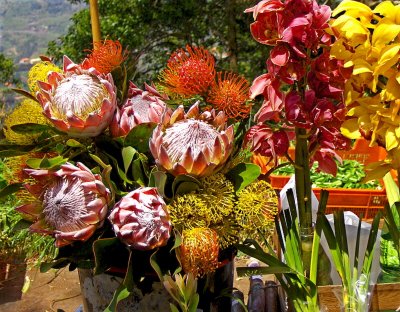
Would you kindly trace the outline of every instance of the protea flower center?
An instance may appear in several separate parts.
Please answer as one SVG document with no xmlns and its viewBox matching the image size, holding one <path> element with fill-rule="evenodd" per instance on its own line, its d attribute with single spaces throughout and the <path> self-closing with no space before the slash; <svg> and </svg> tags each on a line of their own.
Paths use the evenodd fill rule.
<svg viewBox="0 0 400 312">
<path fill-rule="evenodd" d="M 131 110 L 141 117 L 141 121 L 142 123 L 146 123 L 151 121 L 149 117 L 149 112 L 151 108 L 151 104 L 155 102 L 143 99 L 143 97 L 139 96 L 137 96 L 130 99 L 130 105 L 133 109 Z"/>
<path fill-rule="evenodd" d="M 65 232 L 70 232 L 77 231 L 87 226 L 87 225 L 80 219 L 88 214 L 87 203 L 95 199 L 95 195 L 93 194 L 84 193 L 81 180 L 74 177 L 68 178 L 64 177 L 56 180 L 47 188 L 45 190 L 43 197 L 43 215 L 45 216 L 45 220 L 54 230 Z"/>
<path fill-rule="evenodd" d="M 108 98 L 109 94 L 107 90 L 97 77 L 84 74 L 78 75 L 74 74 L 62 80 L 55 90 L 53 102 L 51 104 L 52 115 L 60 119 L 66 120 L 66 117 L 72 114 L 85 120 L 89 114 L 101 109 L 104 98 Z"/>
<path fill-rule="evenodd" d="M 208 124 L 200 120 L 188 119 L 176 123 L 165 130 L 165 134 L 163 138 L 163 144 L 172 162 L 177 162 L 182 160 L 184 153 L 190 148 L 192 152 L 193 158 L 196 158 L 199 154 L 206 146 L 211 152 L 214 148 L 215 139 L 220 135 L 218 131 Z"/>
</svg>

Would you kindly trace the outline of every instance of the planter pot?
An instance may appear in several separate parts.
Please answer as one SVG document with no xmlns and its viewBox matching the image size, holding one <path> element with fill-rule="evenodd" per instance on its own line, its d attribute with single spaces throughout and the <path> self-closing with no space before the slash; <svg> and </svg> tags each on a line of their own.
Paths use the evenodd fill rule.
<svg viewBox="0 0 400 312">
<path fill-rule="evenodd" d="M 229 312 L 231 308 L 231 296 L 233 285 L 233 262 L 229 261 L 227 264 L 220 268 L 212 275 L 207 278 L 198 279 L 198 290 L 200 297 L 200 301 L 198 307 L 198 311 L 207 312 Z M 83 301 L 84 312 L 94 312 L 103 311 L 110 303 L 113 297 L 115 290 L 123 283 L 123 278 L 107 274 L 102 274 L 94 275 L 92 270 L 88 269 L 78 269 L 80 283 Z M 169 303 L 172 302 L 170 296 L 164 288 L 161 282 L 154 280 L 149 287 L 149 284 L 140 287 L 135 287 L 132 293 L 128 298 L 121 301 L 118 305 L 118 312 L 125 312 L 144 311 L 149 312 L 170 311 Z"/>
<path fill-rule="evenodd" d="M 92 270 L 86 269 L 80 269 L 78 270 L 82 294 L 84 311 L 87 312 L 94 312 L 103 311 L 108 306 L 112 299 L 115 291 L 123 282 L 122 278 L 107 274 L 93 275 Z M 132 294 L 126 299 L 121 301 L 118 305 L 118 312 L 151 311 L 169 311 L 169 296 L 160 282 L 155 282 L 150 286 L 152 287 L 151 291 L 146 293 L 141 289 L 135 287 Z"/>
</svg>

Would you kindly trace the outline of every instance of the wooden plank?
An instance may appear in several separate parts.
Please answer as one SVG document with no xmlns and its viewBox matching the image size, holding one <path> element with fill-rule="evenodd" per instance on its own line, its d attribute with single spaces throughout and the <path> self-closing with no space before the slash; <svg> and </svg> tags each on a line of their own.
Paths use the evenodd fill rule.
<svg viewBox="0 0 400 312">
<path fill-rule="evenodd" d="M 381 311 L 390 310 L 394 311 L 400 308 L 400 283 L 388 283 L 386 284 L 379 284 L 375 285 L 371 302 L 371 306 L 370 311 Z M 322 286 L 318 287 L 319 299 L 321 307 L 326 307 L 328 312 L 340 312 L 341 301 L 342 295 L 341 290 L 341 286 L 337 285 L 333 285 L 331 286 Z"/>
</svg>

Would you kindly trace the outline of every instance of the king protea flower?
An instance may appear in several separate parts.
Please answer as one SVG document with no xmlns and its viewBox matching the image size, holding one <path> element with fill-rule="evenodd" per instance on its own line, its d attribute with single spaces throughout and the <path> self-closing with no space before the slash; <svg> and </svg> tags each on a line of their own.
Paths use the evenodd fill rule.
<svg viewBox="0 0 400 312">
<path fill-rule="evenodd" d="M 134 127 L 143 123 L 160 123 L 162 115 L 167 108 L 166 104 L 163 101 L 163 97 L 158 93 L 156 89 L 146 84 L 145 85 L 145 91 L 141 90 L 134 84 L 130 82 L 128 93 L 128 98 L 122 107 L 117 109 L 111 124 L 110 127 L 111 133 L 113 137 L 118 137 L 127 135 Z"/>
<path fill-rule="evenodd" d="M 56 128 L 72 136 L 79 137 L 93 137 L 98 135 L 110 124 L 116 108 L 116 91 L 111 74 L 105 75 L 101 75 L 96 69 L 92 68 L 86 70 L 71 61 L 68 57 L 64 56 L 64 62 L 63 73 L 51 72 L 48 77 L 48 82 L 38 82 L 40 91 L 37 93 L 37 97 L 43 108 L 43 113 L 54 124 Z"/>
<path fill-rule="evenodd" d="M 24 214 L 32 217 L 36 222 L 29 227 L 31 231 L 50 235 L 54 236 L 56 240 L 55 245 L 59 247 L 69 244 L 75 241 L 85 241 L 90 238 L 98 227 L 102 226 L 108 210 L 108 205 L 110 201 L 110 192 L 103 184 L 100 175 L 94 174 L 87 167 L 80 163 L 75 166 L 69 163 L 65 163 L 58 171 L 26 169 L 26 173 L 38 183 L 30 185 L 25 185 L 26 189 L 36 198 L 36 201 L 15 208 Z"/>
<path fill-rule="evenodd" d="M 149 143 L 151 152 L 157 164 L 164 169 L 174 175 L 188 174 L 197 177 L 201 177 L 208 176 L 215 172 L 223 166 L 232 152 L 234 136 L 233 127 L 229 126 L 226 130 L 225 114 L 220 111 L 217 115 L 214 110 L 204 112 L 200 114 L 198 103 L 195 103 L 185 115 L 183 106 L 178 107 L 171 115 L 165 114 L 161 123 L 155 129 Z"/>
<path fill-rule="evenodd" d="M 135 249 L 144 250 L 150 250 L 162 246 L 166 244 L 170 236 L 171 225 L 169 216 L 166 210 L 166 205 L 163 199 L 158 193 L 156 188 L 152 187 L 142 187 L 131 192 L 126 195 L 116 204 L 109 217 L 117 236 L 127 245 Z"/>
</svg>

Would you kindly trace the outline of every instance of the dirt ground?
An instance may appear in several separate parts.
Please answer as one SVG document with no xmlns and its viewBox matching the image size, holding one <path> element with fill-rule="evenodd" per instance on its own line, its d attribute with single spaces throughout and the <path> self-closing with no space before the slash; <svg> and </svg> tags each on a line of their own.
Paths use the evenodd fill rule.
<svg viewBox="0 0 400 312">
<path fill-rule="evenodd" d="M 81 292 L 77 270 L 70 272 L 66 269 L 59 271 L 53 271 L 46 273 L 41 273 L 35 269 L 31 270 L 26 273 L 22 268 L 18 271 L 21 271 L 8 276 L 8 282 L 0 282 L 0 312 L 76 312 L 82 304 Z M 249 290 L 249 278 L 238 278 L 235 274 L 234 282 L 234 286 L 242 291 L 245 297 L 245 302 L 247 302 L 247 297 Z M 235 266 L 246 266 L 249 261 L 245 259 L 236 259 Z M 29 282 L 29 289 L 25 292 L 21 294 L 21 287 Z"/>
</svg>

